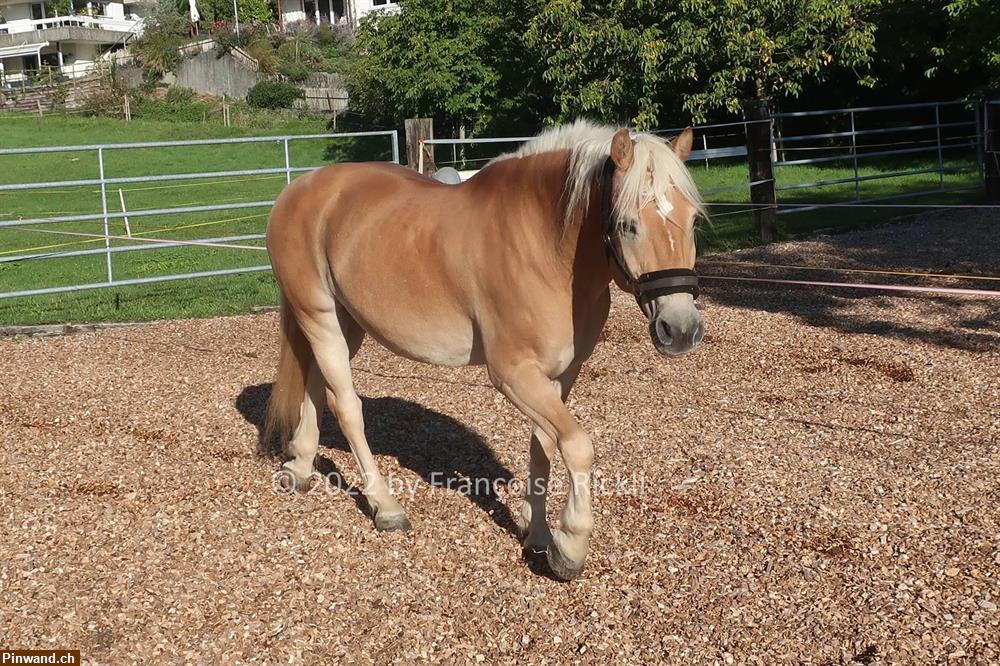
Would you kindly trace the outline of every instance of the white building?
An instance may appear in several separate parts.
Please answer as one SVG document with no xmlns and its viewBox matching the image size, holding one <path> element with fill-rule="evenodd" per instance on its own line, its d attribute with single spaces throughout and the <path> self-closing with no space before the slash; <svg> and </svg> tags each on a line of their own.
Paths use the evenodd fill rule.
<svg viewBox="0 0 1000 666">
<path fill-rule="evenodd" d="M 349 25 L 356 28 L 361 18 L 373 11 L 399 11 L 399 1 L 385 0 L 277 0 L 279 15 L 279 22 L 283 27 L 304 21 L 319 24 Z"/>
<path fill-rule="evenodd" d="M 48 16 L 45 2 L 24 2 L 20 0 L 0 0 L 0 86 L 19 85 L 29 81 L 40 71 L 56 73 L 68 78 L 75 78 L 91 72 L 104 54 L 122 48 L 127 40 L 142 32 L 142 20 L 132 13 L 132 6 L 123 2 L 105 2 L 101 0 L 72 0 L 70 16 Z"/>
</svg>

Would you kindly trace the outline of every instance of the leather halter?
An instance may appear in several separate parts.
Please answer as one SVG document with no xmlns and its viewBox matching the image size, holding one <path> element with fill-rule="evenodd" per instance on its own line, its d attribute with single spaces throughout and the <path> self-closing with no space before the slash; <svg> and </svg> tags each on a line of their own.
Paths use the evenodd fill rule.
<svg viewBox="0 0 1000 666">
<path fill-rule="evenodd" d="M 678 293 L 690 293 L 696 300 L 699 295 L 698 279 L 696 271 L 685 268 L 674 268 L 650 272 L 634 277 L 628 269 L 618 247 L 613 240 L 617 221 L 613 213 L 612 194 L 615 165 L 610 156 L 604 163 L 601 182 L 602 192 L 602 202 L 601 221 L 605 252 L 609 261 L 613 261 L 632 289 L 638 304 L 642 307 L 646 303 L 658 297 Z"/>
</svg>

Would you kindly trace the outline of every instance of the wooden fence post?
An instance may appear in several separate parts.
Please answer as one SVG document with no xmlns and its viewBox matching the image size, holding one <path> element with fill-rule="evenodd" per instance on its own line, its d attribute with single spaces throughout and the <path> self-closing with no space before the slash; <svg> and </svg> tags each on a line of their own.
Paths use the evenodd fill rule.
<svg viewBox="0 0 1000 666">
<path fill-rule="evenodd" d="M 987 102 L 983 106 L 983 153 L 982 151 L 984 181 L 987 199 L 991 201 L 1000 201 L 1000 104 Z"/>
<path fill-rule="evenodd" d="M 425 146 L 422 142 L 429 139 L 433 139 L 433 120 L 429 118 L 418 118 L 416 119 L 405 119 L 404 125 L 406 145 L 407 165 L 411 168 L 417 170 L 420 163 L 420 152 L 423 147 L 425 152 L 424 167 L 424 173 L 433 169 L 434 155 L 433 146 Z"/>
<path fill-rule="evenodd" d="M 767 100 L 754 100 L 749 103 L 746 129 L 751 201 L 754 208 L 752 214 L 754 227 L 760 235 L 761 240 L 766 243 L 777 240 L 776 219 L 776 200 L 772 153 L 772 121 Z"/>
</svg>

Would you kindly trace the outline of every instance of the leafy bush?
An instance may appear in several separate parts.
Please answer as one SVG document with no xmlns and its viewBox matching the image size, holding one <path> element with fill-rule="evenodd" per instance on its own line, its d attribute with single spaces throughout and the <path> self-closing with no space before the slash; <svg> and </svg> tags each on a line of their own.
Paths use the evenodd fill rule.
<svg viewBox="0 0 1000 666">
<path fill-rule="evenodd" d="M 103 86 L 88 95 L 82 100 L 81 109 L 84 115 L 93 116 L 116 115 L 123 113 L 124 94 L 126 90 L 124 86 Z"/>
<path fill-rule="evenodd" d="M 266 25 L 259 23 L 241 23 L 241 29 L 238 36 L 235 31 L 234 25 L 225 21 L 217 21 L 211 26 L 210 33 L 216 41 L 216 53 L 220 57 L 238 47 L 258 62 L 260 70 L 265 73 L 272 74 L 278 71 L 279 60 L 276 54 L 272 39 L 268 34 Z"/>
<path fill-rule="evenodd" d="M 259 38 L 249 43 L 243 50 L 258 62 L 260 71 L 268 74 L 272 74 L 278 71 L 279 61 L 273 47 L 268 39 L 264 38 Z"/>
<path fill-rule="evenodd" d="M 178 48 L 186 41 L 187 29 L 187 21 L 180 13 L 175 2 L 171 0 L 159 0 L 154 8 L 148 12 L 143 35 L 132 42 L 130 48 L 136 55 L 143 68 L 147 80 L 157 79 L 167 72 L 174 70 L 181 57 Z"/>
<path fill-rule="evenodd" d="M 315 42 L 321 49 L 338 54 L 346 52 L 349 47 L 349 39 L 350 31 L 345 27 L 336 27 L 328 25 L 322 25 L 315 30 L 314 37 Z"/>
<path fill-rule="evenodd" d="M 168 104 L 181 105 L 190 102 L 194 99 L 195 95 L 194 91 L 192 89 L 181 86 L 170 86 L 167 90 L 165 100 Z"/>
<path fill-rule="evenodd" d="M 207 120 L 209 116 L 218 113 L 216 105 L 211 102 L 197 99 L 193 91 L 187 88 L 176 86 L 170 86 L 164 92 L 162 88 L 152 91 L 149 95 L 134 96 L 132 104 L 133 112 L 135 116 L 150 120 L 199 122 Z"/>
<path fill-rule="evenodd" d="M 311 72 L 310 68 L 302 62 L 294 62 L 282 61 L 278 67 L 278 72 L 292 82 L 304 82 L 309 76 Z"/>
<path fill-rule="evenodd" d="M 247 101 L 252 107 L 269 109 L 290 108 L 297 99 L 305 98 L 303 90 L 291 84 L 275 81 L 261 81 L 248 91 Z"/>
<path fill-rule="evenodd" d="M 304 81 L 310 72 L 319 71 L 332 72 L 341 71 L 344 58 L 349 46 L 349 34 L 345 28 L 324 26 L 317 28 L 305 22 L 298 23 L 289 32 L 269 31 L 267 25 L 262 23 L 241 23 L 240 36 L 236 35 L 233 23 L 217 19 L 209 30 L 217 43 L 217 52 L 220 56 L 238 47 L 256 60 L 262 72 L 270 74 L 278 73 L 295 83 Z"/>
<path fill-rule="evenodd" d="M 216 20 L 209 29 L 209 33 L 214 39 L 216 43 L 216 51 L 219 56 L 229 52 L 235 47 L 245 47 L 248 34 L 246 30 L 241 31 L 238 37 L 232 23 L 224 20 Z"/>
<path fill-rule="evenodd" d="M 313 41 L 320 53 L 320 57 L 316 67 L 319 71 L 332 72 L 344 72 L 346 65 L 345 61 L 351 47 L 351 33 L 345 26 L 321 26 L 314 31 Z"/>
<path fill-rule="evenodd" d="M 274 18 L 269 0 L 238 0 L 239 14 L 241 21 L 262 23 L 271 21 Z"/>
</svg>

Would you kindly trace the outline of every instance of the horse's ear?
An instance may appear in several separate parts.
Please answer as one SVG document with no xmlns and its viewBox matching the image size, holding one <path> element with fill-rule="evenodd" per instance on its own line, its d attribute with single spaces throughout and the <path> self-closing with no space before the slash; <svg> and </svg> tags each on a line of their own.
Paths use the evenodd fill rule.
<svg viewBox="0 0 1000 666">
<path fill-rule="evenodd" d="M 683 161 L 686 161 L 692 151 L 693 141 L 693 128 L 689 126 L 678 136 L 672 142 L 672 148 L 677 156 Z"/>
<path fill-rule="evenodd" d="M 632 166 L 634 159 L 634 143 L 627 128 L 621 128 L 614 136 L 611 144 L 610 155 L 617 168 L 622 171 L 626 171 Z"/>
</svg>

